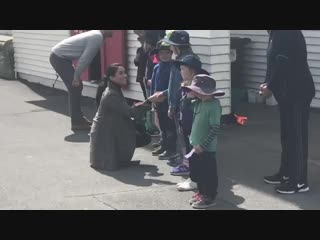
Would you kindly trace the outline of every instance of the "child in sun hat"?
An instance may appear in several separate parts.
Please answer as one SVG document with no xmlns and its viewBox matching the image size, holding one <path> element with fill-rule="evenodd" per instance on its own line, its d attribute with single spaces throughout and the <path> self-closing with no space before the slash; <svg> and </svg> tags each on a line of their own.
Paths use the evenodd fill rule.
<svg viewBox="0 0 320 240">
<path fill-rule="evenodd" d="M 216 89 L 216 81 L 208 75 L 204 74 L 199 74 L 194 77 L 190 86 L 182 87 L 188 91 L 187 97 L 196 99 L 193 101 L 194 117 L 190 139 L 190 143 L 193 149 L 189 157 L 190 169 L 190 176 L 191 180 L 197 183 L 199 191 L 195 194 L 189 202 L 193 208 L 199 209 L 203 209 L 216 205 L 215 201 L 217 193 L 218 182 L 216 156 L 217 146 L 217 141 L 220 130 L 220 124 L 222 112 L 220 102 L 216 97 L 219 96 L 223 96 L 225 93 Z"/>
</svg>

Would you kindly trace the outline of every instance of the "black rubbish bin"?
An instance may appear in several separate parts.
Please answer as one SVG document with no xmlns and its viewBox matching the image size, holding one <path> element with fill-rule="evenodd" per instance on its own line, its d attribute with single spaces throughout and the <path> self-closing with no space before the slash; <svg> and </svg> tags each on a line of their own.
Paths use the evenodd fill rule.
<svg viewBox="0 0 320 240">
<path fill-rule="evenodd" d="M 244 59 L 244 47 L 250 43 L 251 43 L 251 39 L 247 38 L 233 37 L 231 39 L 231 48 L 230 46 L 232 59 L 231 68 L 231 103 L 232 113 L 236 113 L 238 109 L 239 104 L 242 102 L 246 101 L 247 97 L 247 92 L 245 86 L 245 80 L 242 74 Z"/>
<path fill-rule="evenodd" d="M 15 78 L 14 67 L 14 56 L 13 41 L 13 37 L 0 35 L 0 78 L 2 78 L 11 80 Z"/>
<path fill-rule="evenodd" d="M 235 56 L 235 60 L 231 63 L 231 86 L 235 88 L 240 88 L 244 87 L 244 80 L 241 73 L 243 68 L 244 47 L 250 43 L 251 43 L 251 39 L 247 38 L 233 37 L 231 39 L 231 47 L 230 47 L 233 52 Z"/>
</svg>

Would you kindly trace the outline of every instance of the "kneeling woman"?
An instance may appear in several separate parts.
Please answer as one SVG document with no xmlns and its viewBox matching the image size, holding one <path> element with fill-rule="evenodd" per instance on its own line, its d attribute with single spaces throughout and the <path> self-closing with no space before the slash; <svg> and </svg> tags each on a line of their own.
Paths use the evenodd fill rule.
<svg viewBox="0 0 320 240">
<path fill-rule="evenodd" d="M 123 167 L 129 166 L 133 163 L 131 161 L 136 147 L 136 128 L 133 120 L 141 109 L 142 108 L 133 108 L 128 105 L 121 90 L 123 87 L 127 86 L 127 75 L 124 66 L 120 64 L 113 64 L 107 69 L 104 81 L 98 90 L 97 97 L 99 104 L 98 110 L 94 119 L 90 135 L 90 163 L 92 168 L 99 170 L 117 170 Z M 107 86 L 104 92 L 103 90 Z"/>
</svg>

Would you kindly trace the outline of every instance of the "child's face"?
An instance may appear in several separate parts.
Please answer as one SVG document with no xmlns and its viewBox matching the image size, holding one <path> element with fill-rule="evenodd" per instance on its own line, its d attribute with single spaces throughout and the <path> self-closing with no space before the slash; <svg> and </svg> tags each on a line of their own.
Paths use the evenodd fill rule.
<svg viewBox="0 0 320 240">
<path fill-rule="evenodd" d="M 171 45 L 170 46 L 170 50 L 177 56 L 178 56 L 180 52 L 179 53 L 179 48 L 177 46 Z"/>
<path fill-rule="evenodd" d="M 187 95 L 187 98 L 191 99 L 195 99 L 196 97 L 196 93 L 193 91 L 189 91 Z"/>
<path fill-rule="evenodd" d="M 172 56 L 172 52 L 169 50 L 160 50 L 159 53 L 159 57 L 160 61 L 165 62 L 167 62 L 171 60 Z"/>
<path fill-rule="evenodd" d="M 183 79 L 183 81 L 191 81 L 193 78 L 195 74 L 193 69 L 188 67 L 189 66 L 181 65 L 180 68 L 180 72 Z"/>
</svg>

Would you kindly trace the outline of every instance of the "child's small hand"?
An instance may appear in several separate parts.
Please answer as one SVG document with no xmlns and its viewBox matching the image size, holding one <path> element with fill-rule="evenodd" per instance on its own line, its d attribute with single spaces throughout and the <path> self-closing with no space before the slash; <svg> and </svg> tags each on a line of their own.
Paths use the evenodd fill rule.
<svg viewBox="0 0 320 240">
<path fill-rule="evenodd" d="M 151 80 L 148 80 L 147 83 L 148 86 L 151 86 Z"/>
<path fill-rule="evenodd" d="M 202 154 L 200 153 L 204 152 L 203 148 L 199 145 L 195 146 L 194 149 L 196 154 Z"/>
</svg>

